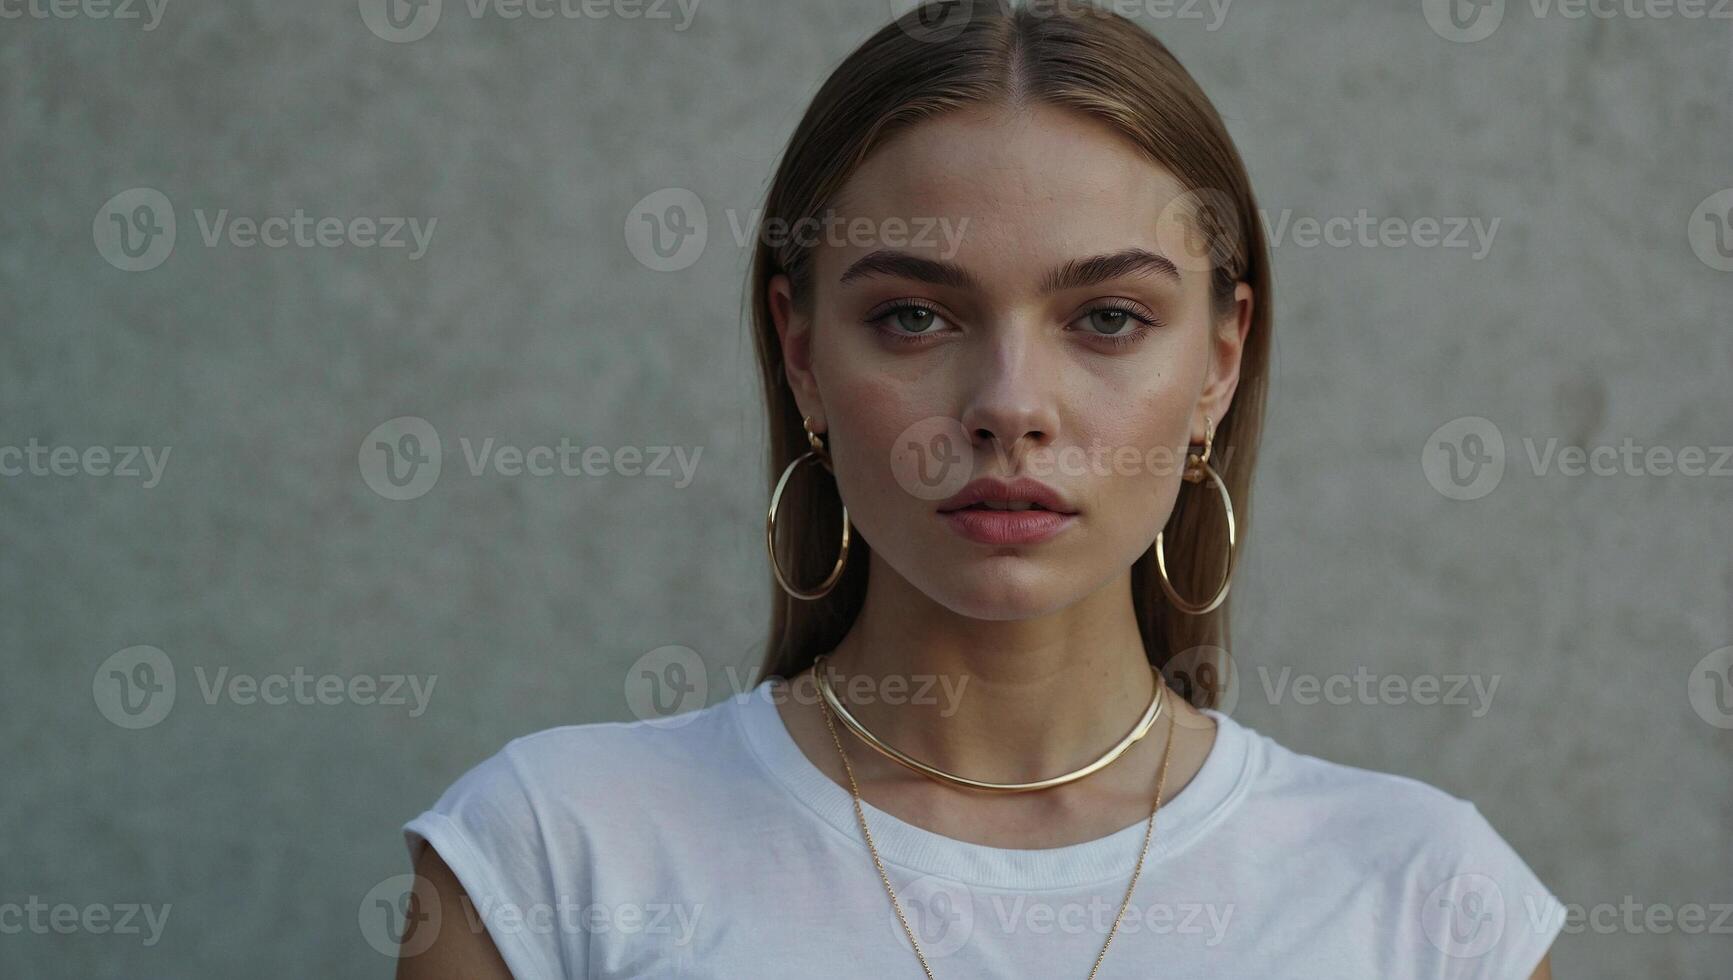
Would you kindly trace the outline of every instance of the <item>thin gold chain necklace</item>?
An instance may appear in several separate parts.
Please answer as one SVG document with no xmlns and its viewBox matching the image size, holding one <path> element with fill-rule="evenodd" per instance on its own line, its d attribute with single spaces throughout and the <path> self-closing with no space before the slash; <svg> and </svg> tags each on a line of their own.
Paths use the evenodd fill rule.
<svg viewBox="0 0 1733 980">
<path fill-rule="evenodd" d="M 868 847 L 896 914 L 908 938 L 928 980 L 936 979 L 897 899 L 867 825 L 857 782 L 839 736 L 832 722 L 829 699 L 820 698 L 820 705 L 824 709 L 826 723 L 848 776 L 855 811 Z M 1089 980 L 1094 980 L 1128 906 L 1137 883 L 1153 836 L 1157 813 L 1161 806 L 1171 747 L 1176 733 L 1176 712 L 1170 712 L 1167 741 L 1164 745 L 1155 798 L 1147 823 L 1142 848 L 1124 898 L 1102 948 L 1089 972 Z M 1158 674 L 1157 687 L 1164 687 Z"/>
</svg>

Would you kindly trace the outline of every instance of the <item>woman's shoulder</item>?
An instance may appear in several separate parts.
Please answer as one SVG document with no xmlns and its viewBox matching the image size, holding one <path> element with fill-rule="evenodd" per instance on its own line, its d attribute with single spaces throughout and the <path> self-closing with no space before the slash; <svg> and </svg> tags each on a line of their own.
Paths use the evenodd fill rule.
<svg viewBox="0 0 1733 980">
<path fill-rule="evenodd" d="M 646 791 L 680 778 L 677 769 L 701 770 L 714 761 L 705 749 L 717 749 L 728 734 L 729 700 L 670 717 L 565 724 L 535 730 L 510 738 L 450 784 L 434 807 L 435 811 L 461 800 L 484 801 L 494 806 L 528 805 L 540 809 L 563 805 L 618 802 L 627 783 Z"/>
<path fill-rule="evenodd" d="M 413 866 L 423 846 L 432 846 L 462 885 L 467 915 L 484 922 L 515 976 L 557 976 L 569 973 L 564 964 L 583 961 L 584 931 L 565 927 L 564 910 L 588 905 L 584 882 L 602 861 L 635 861 L 648 850 L 642 844 L 658 831 L 649 816 L 692 811 L 690 794 L 710 791 L 700 780 L 717 751 L 726 751 L 727 701 L 670 718 L 559 725 L 514 737 L 458 775 L 431 804 L 401 827 Z M 631 874 L 627 865 L 612 873 Z"/>
<path fill-rule="evenodd" d="M 1418 821 L 1428 827 L 1458 819 L 1473 803 L 1423 779 L 1372 766 L 1352 764 L 1307 753 L 1230 718 L 1229 723 L 1238 725 L 1260 746 L 1258 784 L 1260 791 L 1280 804 L 1310 810 L 1327 810 L 1338 819 L 1351 819 L 1360 814 L 1407 821 Z"/>
<path fill-rule="evenodd" d="M 1331 835 L 1364 848 L 1417 845 L 1422 851 L 1443 854 L 1483 845 L 1492 829 L 1474 802 L 1421 779 L 1392 771 L 1328 759 L 1289 747 L 1268 735 L 1228 719 L 1258 744 L 1256 776 L 1253 785 L 1260 806 L 1293 820 L 1295 828 L 1330 829 Z"/>
<path fill-rule="evenodd" d="M 1437 932 L 1433 945 L 1461 944 L 1456 938 L 1473 932 L 1461 925 L 1471 918 L 1494 918 L 1511 944 L 1526 953 L 1545 949 L 1562 925 L 1564 906 L 1473 801 L 1418 778 L 1376 768 L 1334 761 L 1291 749 L 1267 735 L 1240 726 L 1257 745 L 1257 771 L 1246 812 L 1257 822 L 1255 833 L 1298 849 L 1318 866 L 1349 870 L 1364 882 L 1381 881 L 1389 885 L 1391 899 L 1414 909 L 1430 933 Z"/>
</svg>

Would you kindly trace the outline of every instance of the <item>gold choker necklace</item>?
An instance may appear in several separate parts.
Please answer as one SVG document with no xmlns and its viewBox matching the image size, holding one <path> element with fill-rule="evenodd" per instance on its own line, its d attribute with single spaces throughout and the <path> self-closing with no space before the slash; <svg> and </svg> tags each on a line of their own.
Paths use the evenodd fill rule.
<svg viewBox="0 0 1733 980">
<path fill-rule="evenodd" d="M 1165 706 L 1166 688 L 1158 671 L 1151 665 L 1155 683 L 1150 702 L 1142 718 L 1124 738 L 1096 760 L 1074 771 L 1030 782 L 998 783 L 976 780 L 950 773 L 913 758 L 884 742 L 853 717 L 832 691 L 825 669 L 828 653 L 815 658 L 813 671 L 816 682 L 825 703 L 834 714 L 841 718 L 845 725 L 871 747 L 902 765 L 938 781 L 962 788 L 1004 793 L 1033 791 L 1063 785 L 1083 778 L 1111 764 L 1147 733 Z"/>
<path fill-rule="evenodd" d="M 819 672 L 815 669 L 824 698 L 825 720 L 847 775 L 855 812 L 870 854 L 895 912 L 928 980 L 937 980 L 898 900 L 867 824 L 857 781 L 839 735 L 831 722 L 833 712 L 848 718 Z M 1095 980 L 1135 892 L 1154 833 L 1158 813 L 1162 805 L 1172 743 L 1177 732 L 1176 713 L 1170 714 L 1167 739 L 1163 749 L 1154 802 L 1146 822 L 1142 846 L 1122 903 L 1087 979 Z M 1134 736 L 1120 746 L 1119 751 L 1142 735 L 1161 708 L 1153 698 L 1152 706 Z M 961 779 L 915 763 L 917 770 L 955 782 Z M 860 727 L 851 724 L 852 729 L 882 751 L 887 750 Z M 1089 772 L 1111 761 L 1116 751 L 1090 767 Z M 962 780 L 965 785 L 994 787 L 998 785 Z M 1158 673 L 1156 679 L 1158 700 L 1164 687 Z M 816 667 L 822 667 L 823 655 L 814 662 Z M 901 762 L 907 757 L 891 756 Z M 1043 784 L 1025 784 L 1038 787 Z"/>
</svg>

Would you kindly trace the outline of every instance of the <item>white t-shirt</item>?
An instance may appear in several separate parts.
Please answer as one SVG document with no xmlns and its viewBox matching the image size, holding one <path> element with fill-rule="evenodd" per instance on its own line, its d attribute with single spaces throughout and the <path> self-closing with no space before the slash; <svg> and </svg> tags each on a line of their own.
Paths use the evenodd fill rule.
<svg viewBox="0 0 1733 980">
<path fill-rule="evenodd" d="M 438 910 L 438 928 L 485 928 L 517 978 L 919 978 L 923 975 L 861 835 L 850 792 L 820 771 L 790 737 L 764 682 L 752 691 L 670 719 L 563 726 L 518 738 L 463 776 L 403 830 L 412 855 L 429 841 L 458 876 L 474 906 Z M 1411 778 L 1337 764 L 1293 752 L 1216 710 L 1219 734 L 1199 773 L 1162 807 L 1136 891 L 1102 964 L 1098 979 L 1208 976 L 1219 980 L 1485 978 L 1526 980 L 1563 926 L 1564 907 L 1470 803 Z M 938 980 L 1086 978 L 1124 897 L 1145 834 L 1145 819 L 1096 840 L 1051 849 L 1007 849 L 962 842 L 907 823 L 863 800 L 867 823 L 904 912 Z"/>
</svg>

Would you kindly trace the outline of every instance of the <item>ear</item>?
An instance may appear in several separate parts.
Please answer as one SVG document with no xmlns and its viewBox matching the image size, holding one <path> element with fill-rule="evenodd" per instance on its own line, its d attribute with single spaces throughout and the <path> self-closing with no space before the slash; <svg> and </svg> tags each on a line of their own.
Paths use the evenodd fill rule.
<svg viewBox="0 0 1733 980">
<path fill-rule="evenodd" d="M 771 316 L 779 338 L 783 371 L 803 416 L 812 416 L 815 431 L 824 431 L 823 407 L 812 365 L 812 318 L 799 312 L 793 299 L 791 282 L 786 274 L 778 273 L 770 280 L 768 294 Z"/>
<path fill-rule="evenodd" d="M 1218 429 L 1230 406 L 1239 381 L 1241 357 L 1252 319 L 1255 297 L 1249 283 L 1237 283 L 1231 309 L 1213 321 L 1212 326 L 1207 374 L 1192 421 L 1192 443 L 1203 444 L 1206 432 L 1205 414 Z"/>
</svg>

